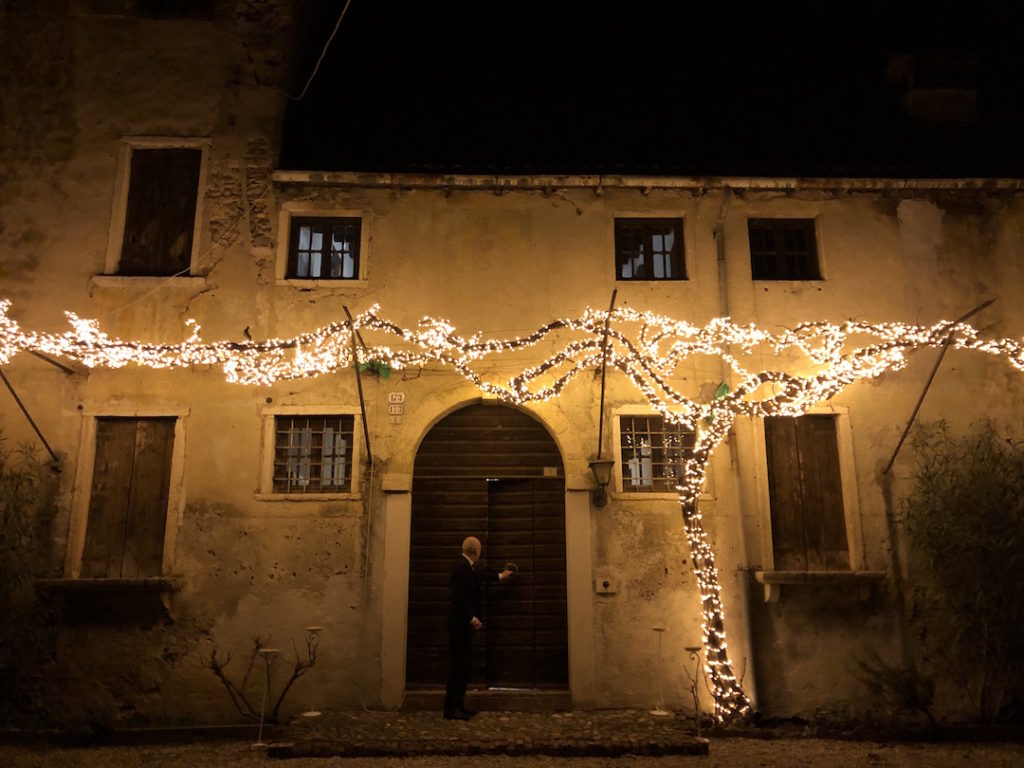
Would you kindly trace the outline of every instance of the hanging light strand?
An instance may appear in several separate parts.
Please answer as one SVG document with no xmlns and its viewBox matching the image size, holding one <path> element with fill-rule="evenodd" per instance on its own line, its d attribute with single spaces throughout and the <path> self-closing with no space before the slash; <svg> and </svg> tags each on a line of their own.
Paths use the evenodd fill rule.
<svg viewBox="0 0 1024 768">
<path fill-rule="evenodd" d="M 851 384 L 904 368 L 908 356 L 921 347 L 950 346 L 1002 358 L 1024 373 L 1024 345 L 1019 339 L 982 339 L 970 324 L 943 321 L 931 326 L 853 321 L 837 324 L 818 321 L 802 323 L 777 333 L 716 318 L 701 326 L 626 307 L 608 312 L 589 308 L 576 318 L 557 318 L 524 336 L 486 339 L 479 333 L 464 339 L 447 320 L 423 317 L 415 328 L 405 328 L 380 317 L 376 304 L 350 321 L 338 321 L 287 339 L 203 342 L 196 322 L 187 321 L 185 338 L 177 345 L 110 338 L 97 323 L 66 312 L 71 329 L 60 334 L 23 331 L 9 315 L 10 301 L 0 300 L 0 366 L 24 350 L 72 360 L 91 368 L 220 368 L 228 383 L 263 385 L 330 374 L 352 366 L 351 334 L 353 330 L 372 340 L 361 359 L 379 361 L 395 369 L 436 366 L 456 372 L 480 391 L 514 404 L 538 403 L 557 396 L 577 375 L 600 366 L 606 322 L 608 343 L 607 365 L 621 371 L 649 404 L 669 422 L 686 426 L 697 435 L 692 455 L 685 459 L 677 492 L 701 600 L 705 667 L 712 689 L 717 721 L 750 715 L 751 703 L 734 675 L 728 652 L 719 573 L 698 505 L 711 454 L 724 441 L 737 416 L 799 416 Z M 687 378 L 679 366 L 701 355 L 724 362 L 733 388 L 707 403 L 685 395 L 679 385 Z M 527 352 L 546 342 L 547 355 L 504 380 L 489 370 L 489 360 Z M 742 360 L 761 360 L 767 353 L 780 363 L 779 369 L 750 371 Z"/>
</svg>

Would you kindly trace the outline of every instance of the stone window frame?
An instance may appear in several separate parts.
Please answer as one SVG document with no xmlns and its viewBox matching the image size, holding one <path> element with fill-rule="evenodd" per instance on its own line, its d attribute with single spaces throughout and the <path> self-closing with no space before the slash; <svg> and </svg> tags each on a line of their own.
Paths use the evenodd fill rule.
<svg viewBox="0 0 1024 768">
<path fill-rule="evenodd" d="M 289 406 L 271 406 L 261 409 L 261 444 L 258 488 L 254 495 L 255 500 L 294 503 L 363 499 L 359 483 L 363 450 L 362 437 L 363 431 L 361 410 L 356 406 L 293 405 Z M 293 494 L 273 491 L 274 465 L 276 446 L 275 419 L 279 416 L 353 416 L 353 436 L 351 472 L 352 490 L 343 492 Z"/>
<path fill-rule="evenodd" d="M 275 282 L 277 286 L 290 287 L 301 290 L 329 289 L 334 292 L 343 291 L 359 291 L 368 287 L 368 264 L 370 260 L 370 249 L 369 216 L 367 211 L 359 209 L 335 207 L 323 207 L 304 202 L 286 202 L 281 205 L 279 214 L 275 266 Z M 339 279 L 333 278 L 321 279 L 287 278 L 291 243 L 291 226 L 293 218 L 355 218 L 360 220 L 359 259 L 359 270 L 358 277 L 354 279 Z"/>
<path fill-rule="evenodd" d="M 204 219 L 204 203 L 210 151 L 213 139 L 205 137 L 127 136 L 121 138 L 117 172 L 115 178 L 113 201 L 104 273 L 92 277 L 93 284 L 102 287 L 120 288 L 131 287 L 148 287 L 193 288 L 206 286 L 206 277 L 197 274 L 201 253 L 202 223 Z M 125 232 L 132 155 L 135 149 L 195 149 L 201 152 L 197 194 L 190 259 L 189 274 L 178 276 L 130 276 L 118 274 Z"/>
<path fill-rule="evenodd" d="M 663 284 L 674 285 L 690 283 L 694 281 L 693 271 L 687 255 L 693 253 L 692 244 L 688 243 L 688 232 L 693 228 L 686 225 L 686 217 L 680 210 L 673 211 L 645 211 L 641 213 L 626 211 L 616 211 L 610 221 L 611 236 L 614 265 L 614 279 L 617 284 Z M 616 222 L 643 219 L 677 221 L 681 227 L 677 241 L 682 277 L 660 278 L 653 277 L 637 278 L 623 278 L 620 274 L 619 255 L 616 234 Z"/>
<path fill-rule="evenodd" d="M 824 281 L 820 250 L 820 228 L 817 216 L 747 216 L 747 243 L 750 254 L 751 276 L 753 282 L 765 282 L 814 283 Z M 751 236 L 751 225 L 755 222 L 773 222 L 776 235 L 781 234 L 787 223 L 808 233 L 810 238 L 813 252 L 813 265 L 805 265 L 813 268 L 817 274 L 813 276 L 805 276 L 780 278 L 760 276 L 754 277 L 754 263 L 753 249 L 750 244 Z"/>
<path fill-rule="evenodd" d="M 178 405 L 143 407 L 94 407 L 82 409 L 83 418 L 70 513 L 68 542 L 65 555 L 64 579 L 80 579 L 85 537 L 91 500 L 93 474 L 95 469 L 97 428 L 98 420 L 104 418 L 175 418 L 161 574 L 165 576 L 172 573 L 175 556 L 177 530 L 183 517 L 185 500 L 184 479 L 186 437 L 190 408 Z"/>
<path fill-rule="evenodd" d="M 626 405 L 613 409 L 611 423 L 613 439 L 612 456 L 615 460 L 609 492 L 613 499 L 629 502 L 638 501 L 668 501 L 679 502 L 679 492 L 658 492 L 632 491 L 624 489 L 622 476 L 621 421 L 623 416 L 663 417 L 661 413 L 648 406 L 638 405 Z M 699 497 L 701 501 L 711 501 L 715 498 L 712 489 L 711 470 L 709 466 L 703 489 Z"/>
<path fill-rule="evenodd" d="M 734 265 L 739 275 L 743 275 L 760 291 L 790 290 L 797 287 L 824 289 L 830 278 L 828 226 L 824 218 L 825 212 L 821 204 L 810 201 L 788 199 L 784 201 L 755 201 L 737 211 L 734 218 L 730 213 L 730 222 L 736 225 L 735 230 L 730 226 L 730 238 L 726 242 L 729 255 L 730 270 Z M 819 277 L 815 279 L 777 280 L 754 279 L 753 274 L 748 223 L 750 219 L 813 219 Z M 743 260 L 741 266 L 737 260 Z"/>
</svg>

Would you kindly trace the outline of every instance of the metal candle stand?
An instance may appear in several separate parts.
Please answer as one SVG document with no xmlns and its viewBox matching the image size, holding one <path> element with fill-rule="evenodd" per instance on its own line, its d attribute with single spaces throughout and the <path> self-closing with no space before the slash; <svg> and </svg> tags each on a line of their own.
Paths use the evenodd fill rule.
<svg viewBox="0 0 1024 768">
<path fill-rule="evenodd" d="M 689 646 L 684 649 L 688 652 L 690 660 L 695 661 L 695 669 L 692 675 L 686 670 L 690 683 L 690 688 L 694 703 L 694 719 L 697 738 L 701 738 L 701 717 L 698 693 L 698 680 L 701 676 L 701 646 Z"/>
<path fill-rule="evenodd" d="M 320 633 L 324 628 L 321 626 L 311 626 L 305 628 L 307 635 L 307 647 L 311 658 L 315 655 L 319 645 L 320 637 Z M 316 709 L 312 702 L 312 693 L 311 696 L 311 705 L 310 709 L 302 714 L 302 717 L 311 718 L 319 717 L 322 713 Z"/>
<path fill-rule="evenodd" d="M 265 713 L 269 691 L 269 686 L 270 672 L 274 657 L 280 653 L 279 649 L 269 648 L 259 648 L 258 652 L 264 660 L 265 668 L 263 691 L 261 698 L 261 704 L 258 735 L 257 742 L 252 746 L 259 747 L 268 746 L 263 742 L 262 737 Z"/>
<path fill-rule="evenodd" d="M 667 630 L 663 627 L 656 626 L 651 629 L 657 633 L 658 639 L 657 671 L 658 687 L 658 702 L 656 708 L 649 711 L 653 716 L 666 717 L 671 716 L 671 712 L 665 709 L 663 690 L 662 659 L 662 639 L 663 633 Z"/>
</svg>

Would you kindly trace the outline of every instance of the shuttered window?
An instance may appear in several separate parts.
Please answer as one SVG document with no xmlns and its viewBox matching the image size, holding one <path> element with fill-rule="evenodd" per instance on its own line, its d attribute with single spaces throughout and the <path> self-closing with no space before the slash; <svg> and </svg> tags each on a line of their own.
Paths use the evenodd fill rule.
<svg viewBox="0 0 1024 768">
<path fill-rule="evenodd" d="M 655 280 L 687 280 L 683 243 L 683 220 L 673 218 L 617 218 L 614 223 L 615 237 L 616 279 L 640 281 Z"/>
<path fill-rule="evenodd" d="M 775 569 L 801 571 L 848 570 L 850 566 L 836 434 L 836 418 L 829 415 L 806 415 L 798 418 L 770 417 L 765 419 L 765 432 Z"/>
<path fill-rule="evenodd" d="M 695 433 L 681 425 L 666 423 L 662 416 L 620 416 L 620 436 L 622 487 L 623 492 L 674 492 L 682 477 L 684 459 L 691 457 L 695 442 Z"/>
<path fill-rule="evenodd" d="M 352 487 L 352 465 L 354 417 L 350 415 L 320 416 L 275 416 L 275 450 L 273 492 L 291 494 L 351 492 Z"/>
<path fill-rule="evenodd" d="M 177 147 L 153 149 L 133 148 L 131 154 L 129 184 L 124 233 L 118 273 L 127 276 L 180 276 L 189 274 L 192 254 L 202 150 Z"/>
<path fill-rule="evenodd" d="M 821 280 L 816 240 L 815 224 L 813 219 L 748 219 L 748 230 L 751 258 L 752 280 Z"/>
<path fill-rule="evenodd" d="M 81 577 L 132 579 L 161 575 L 166 524 L 175 418 L 99 418 L 97 422 L 95 459 L 81 570 Z"/>
</svg>

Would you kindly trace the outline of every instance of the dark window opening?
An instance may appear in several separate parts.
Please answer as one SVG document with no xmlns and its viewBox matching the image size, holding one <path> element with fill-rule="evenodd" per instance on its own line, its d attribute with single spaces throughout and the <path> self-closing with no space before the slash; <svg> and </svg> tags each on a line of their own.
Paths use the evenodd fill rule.
<svg viewBox="0 0 1024 768">
<path fill-rule="evenodd" d="M 202 151 L 197 149 L 174 148 L 164 149 L 135 149 L 132 153 L 124 235 L 118 273 L 127 276 L 174 276 L 187 274 L 190 270 Z"/>
<path fill-rule="evenodd" d="M 354 280 L 359 278 L 359 266 L 361 222 L 359 218 L 296 218 L 291 219 L 291 235 L 287 275 L 288 279 L 325 279 Z"/>
<path fill-rule="evenodd" d="M 212 19 L 214 15 L 215 0 L 134 0 L 137 14 L 142 18 L 161 19 Z"/>
<path fill-rule="evenodd" d="M 764 419 L 775 569 L 799 571 L 849 570 L 849 559 L 836 432 L 836 418 L 828 415 L 807 415 L 799 417 L 769 417 Z"/>
<path fill-rule="evenodd" d="M 681 425 L 668 423 L 660 416 L 620 416 L 620 436 L 622 484 L 622 492 L 674 492 L 682 482 L 685 460 L 691 457 L 695 443 L 695 432 Z"/>
<path fill-rule="evenodd" d="M 816 244 L 815 224 L 813 219 L 749 219 L 748 223 L 752 276 L 753 280 L 821 280 Z"/>
<path fill-rule="evenodd" d="M 84 578 L 126 579 L 154 577 L 161 575 L 169 489 L 175 418 L 99 418 L 97 422 L 95 459 L 80 576 Z"/>
<path fill-rule="evenodd" d="M 352 487 L 352 459 L 354 416 L 275 416 L 275 450 L 273 492 L 291 494 L 348 492 Z"/>
<path fill-rule="evenodd" d="M 643 218 L 615 219 L 616 280 L 687 280 L 682 236 L 683 232 L 683 219 Z"/>
</svg>

